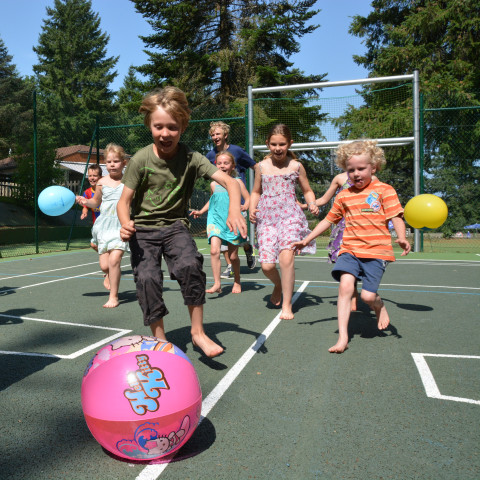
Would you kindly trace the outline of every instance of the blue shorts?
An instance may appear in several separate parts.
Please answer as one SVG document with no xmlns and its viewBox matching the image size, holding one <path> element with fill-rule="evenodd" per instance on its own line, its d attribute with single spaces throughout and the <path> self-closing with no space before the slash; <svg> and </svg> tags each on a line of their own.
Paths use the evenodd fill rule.
<svg viewBox="0 0 480 480">
<path fill-rule="evenodd" d="M 339 256 L 331 273 L 334 279 L 340 281 L 341 273 L 349 273 L 356 277 L 357 279 L 362 281 L 362 288 L 369 292 L 376 293 L 378 289 L 385 270 L 389 262 L 385 260 L 375 259 L 358 258 L 348 253 L 344 253 Z"/>
</svg>

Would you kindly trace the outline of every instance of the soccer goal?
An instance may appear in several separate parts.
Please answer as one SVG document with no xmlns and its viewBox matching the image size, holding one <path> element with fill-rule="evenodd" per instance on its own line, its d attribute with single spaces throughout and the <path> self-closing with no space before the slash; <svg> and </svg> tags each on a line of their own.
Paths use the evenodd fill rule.
<svg viewBox="0 0 480 480">
<path fill-rule="evenodd" d="M 258 158 L 266 152 L 265 139 L 271 126 L 277 123 L 284 123 L 290 127 L 295 141 L 291 149 L 302 153 L 302 158 L 312 161 L 317 171 L 325 171 L 332 163 L 332 152 L 341 144 L 368 138 L 376 141 L 386 151 L 387 161 L 395 155 L 400 159 L 413 162 L 413 179 L 409 191 L 416 195 L 420 194 L 421 176 L 419 72 L 414 70 L 414 74 L 372 78 L 255 88 L 249 85 L 248 92 L 247 118 L 248 124 L 248 149 L 251 156 Z M 414 230 L 414 251 L 419 251 L 420 241 L 420 230 Z M 359 86 L 352 94 L 351 86 Z M 254 179 L 250 179 L 251 187 Z"/>
</svg>

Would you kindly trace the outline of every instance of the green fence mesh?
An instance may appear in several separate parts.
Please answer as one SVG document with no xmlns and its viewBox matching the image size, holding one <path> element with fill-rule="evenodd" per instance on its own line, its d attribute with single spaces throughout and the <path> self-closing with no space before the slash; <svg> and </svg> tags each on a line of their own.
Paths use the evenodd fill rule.
<svg viewBox="0 0 480 480">
<path fill-rule="evenodd" d="M 478 154 L 480 150 L 480 105 L 471 99 L 439 92 L 435 97 L 423 99 L 421 118 L 423 165 L 423 192 L 441 194 L 449 208 L 449 218 L 441 229 L 423 232 L 421 250 L 431 252 L 480 252 L 480 228 L 467 228 L 480 223 L 480 162 Z M 380 88 L 374 93 L 343 96 L 332 94 L 331 90 L 300 98 L 293 92 L 283 97 L 255 98 L 254 103 L 254 145 L 263 145 L 270 126 L 280 122 L 289 125 L 296 143 L 361 138 L 385 138 L 411 136 L 412 132 L 411 85 L 402 85 L 392 88 Z M 89 247 L 91 220 L 81 220 L 78 206 L 59 218 L 47 217 L 37 211 L 37 229 L 35 225 L 35 214 L 15 192 L 28 190 L 33 205 L 32 185 L 17 185 L 5 175 L 0 181 L 0 257 L 6 257 Z M 97 161 L 96 150 L 111 142 L 121 144 L 129 155 L 151 142 L 151 134 L 144 126 L 141 115 L 118 114 L 100 119 L 96 126 L 92 125 L 90 164 Z M 246 122 L 243 105 L 233 113 L 216 106 L 204 106 L 193 110 L 191 123 L 181 139 L 192 148 L 205 154 L 213 146 L 208 133 L 210 121 L 223 120 L 231 126 L 230 142 L 247 148 Z M 303 148 L 296 152 L 306 167 L 310 182 L 317 197 L 323 194 L 337 170 L 333 162 L 332 150 L 328 148 Z M 395 186 L 404 205 L 413 194 L 413 180 L 403 179 L 399 185 L 394 172 L 390 172 L 390 178 L 381 178 Z M 191 208 L 200 209 L 209 198 L 209 181 L 199 180 L 191 200 Z M 387 159 L 396 157 L 410 163 L 413 157 L 411 145 L 385 147 Z M 206 217 L 192 221 L 192 235 L 205 237 Z M 88 186 L 84 177 L 73 189 L 78 194 Z M 255 151 L 255 160 L 260 160 L 265 152 Z M 318 244 L 322 247 L 328 242 L 325 236 Z M 354 118 L 355 129 L 347 127 Z M 318 219 L 309 217 L 312 227 Z M 328 205 L 321 212 L 321 218 L 327 212 Z"/>
</svg>

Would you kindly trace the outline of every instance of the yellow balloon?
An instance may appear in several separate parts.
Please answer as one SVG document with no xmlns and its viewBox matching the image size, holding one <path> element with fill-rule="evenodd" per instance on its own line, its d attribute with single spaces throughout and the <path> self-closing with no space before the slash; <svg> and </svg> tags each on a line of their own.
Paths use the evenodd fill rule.
<svg viewBox="0 0 480 480">
<path fill-rule="evenodd" d="M 407 202 L 404 211 L 404 217 L 408 224 L 414 228 L 418 229 L 424 227 L 432 229 L 440 227 L 445 221 L 448 215 L 448 208 L 444 201 L 438 196 L 431 194 L 422 194 L 414 197 Z"/>
</svg>

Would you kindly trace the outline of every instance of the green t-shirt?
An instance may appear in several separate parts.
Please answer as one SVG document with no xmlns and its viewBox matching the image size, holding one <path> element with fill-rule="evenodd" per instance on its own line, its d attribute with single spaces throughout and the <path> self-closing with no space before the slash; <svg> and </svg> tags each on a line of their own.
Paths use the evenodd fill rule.
<svg viewBox="0 0 480 480">
<path fill-rule="evenodd" d="M 128 163 L 122 181 L 128 187 L 136 191 L 135 192 L 132 208 L 133 219 L 137 227 L 156 228 L 171 225 L 179 220 L 189 226 L 188 213 L 188 205 L 197 179 L 201 177 L 210 178 L 218 169 L 204 156 L 197 152 L 192 152 L 184 143 L 179 143 L 177 153 L 172 159 L 166 160 L 160 158 L 155 155 L 152 144 L 138 151 Z"/>
</svg>

